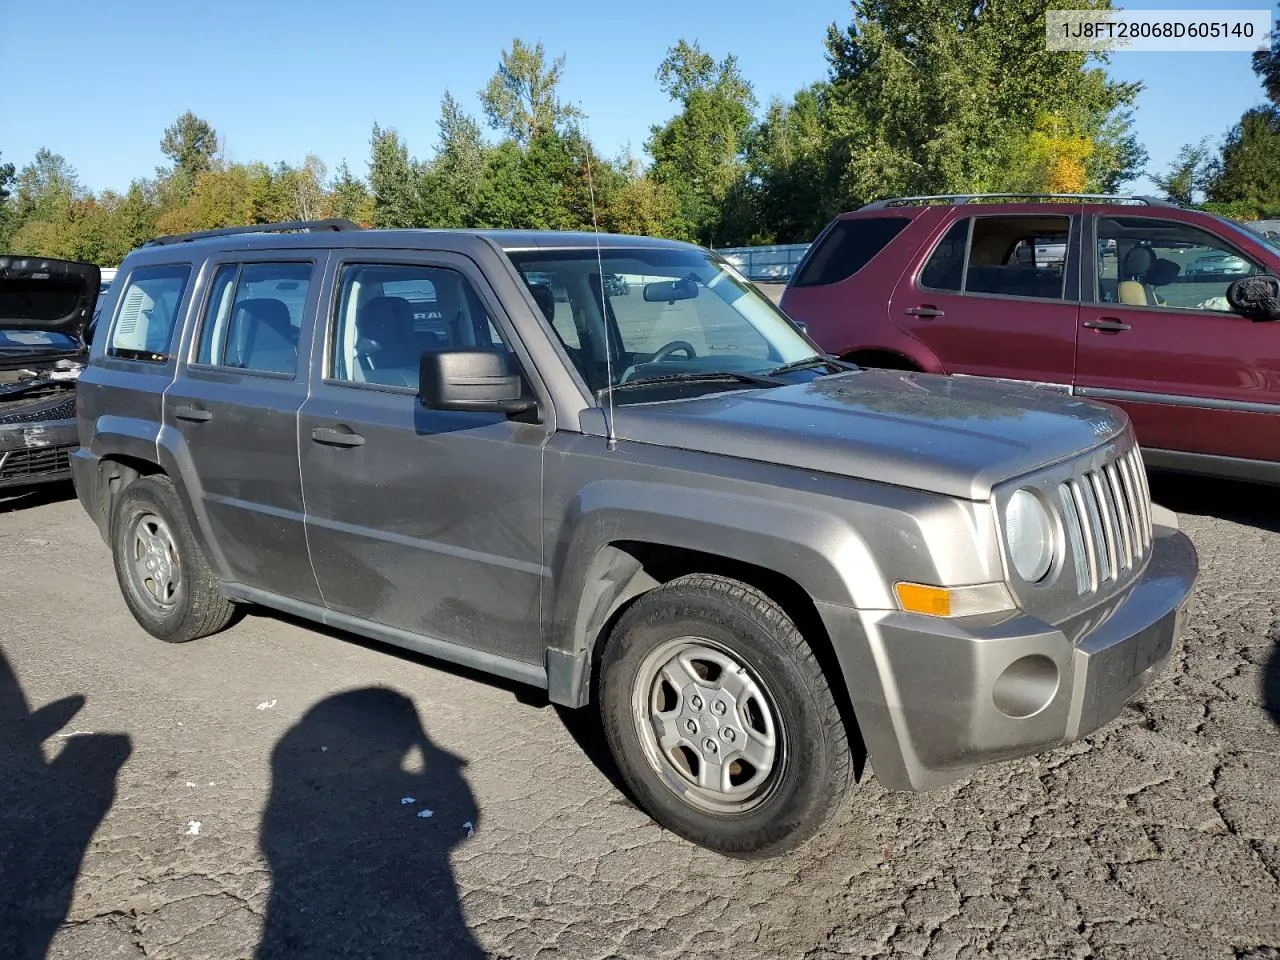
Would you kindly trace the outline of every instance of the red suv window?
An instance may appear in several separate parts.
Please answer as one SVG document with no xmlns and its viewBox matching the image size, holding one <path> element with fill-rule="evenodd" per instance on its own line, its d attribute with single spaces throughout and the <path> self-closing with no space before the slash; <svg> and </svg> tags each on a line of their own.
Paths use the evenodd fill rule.
<svg viewBox="0 0 1280 960">
<path fill-rule="evenodd" d="M 907 217 L 880 217 L 876 218 L 855 218 L 839 220 L 818 240 L 790 284 L 796 287 L 826 285 L 848 278 L 862 268 L 911 222 Z"/>
</svg>

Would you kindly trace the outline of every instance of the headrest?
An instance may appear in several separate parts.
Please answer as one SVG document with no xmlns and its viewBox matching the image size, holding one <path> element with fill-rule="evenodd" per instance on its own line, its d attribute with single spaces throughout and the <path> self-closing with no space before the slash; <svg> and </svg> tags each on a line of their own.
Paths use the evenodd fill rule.
<svg viewBox="0 0 1280 960">
<path fill-rule="evenodd" d="M 1155 262 L 1156 258 L 1150 248 L 1142 246 L 1135 246 L 1126 254 L 1123 266 L 1122 279 L 1137 278 L 1142 278 L 1151 268 Z"/>
</svg>

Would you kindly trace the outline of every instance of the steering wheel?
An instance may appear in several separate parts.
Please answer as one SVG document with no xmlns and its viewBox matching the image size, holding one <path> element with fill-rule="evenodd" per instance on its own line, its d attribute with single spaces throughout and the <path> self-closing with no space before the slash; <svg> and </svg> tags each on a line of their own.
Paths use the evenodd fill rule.
<svg viewBox="0 0 1280 960">
<path fill-rule="evenodd" d="M 673 340 L 660 348 L 648 362 L 652 363 L 656 363 L 664 361 L 672 354 L 678 351 L 683 351 L 686 355 L 688 359 L 694 359 L 696 356 L 695 348 L 689 342 L 682 340 Z"/>
</svg>

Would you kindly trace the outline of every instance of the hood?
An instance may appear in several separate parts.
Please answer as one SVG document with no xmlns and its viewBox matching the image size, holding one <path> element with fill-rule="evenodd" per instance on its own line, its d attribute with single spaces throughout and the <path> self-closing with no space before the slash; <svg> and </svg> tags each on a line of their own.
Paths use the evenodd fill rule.
<svg viewBox="0 0 1280 960">
<path fill-rule="evenodd" d="M 63 260 L 0 254 L 0 330 L 35 330 L 61 333 L 79 340 L 93 312 L 98 294 L 101 275 L 99 267 L 94 264 Z"/>
<path fill-rule="evenodd" d="M 1128 420 L 1119 409 L 1048 389 L 973 379 L 878 370 L 861 370 L 781 387 L 718 393 L 691 399 L 618 406 L 613 417 L 618 438 L 899 485 L 967 499 L 985 500 L 997 484 L 1095 447 L 1125 430 Z"/>
</svg>

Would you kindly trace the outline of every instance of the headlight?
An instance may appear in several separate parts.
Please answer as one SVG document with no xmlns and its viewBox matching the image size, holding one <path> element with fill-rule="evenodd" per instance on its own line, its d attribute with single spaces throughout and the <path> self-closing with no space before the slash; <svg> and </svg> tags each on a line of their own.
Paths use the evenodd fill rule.
<svg viewBox="0 0 1280 960">
<path fill-rule="evenodd" d="M 1039 581 L 1049 572 L 1054 556 L 1054 537 L 1052 520 L 1048 512 L 1037 497 L 1027 489 L 1020 489 L 1011 496 L 1006 510 L 1005 525 L 1009 555 L 1014 569 L 1023 580 L 1033 583 Z"/>
</svg>

